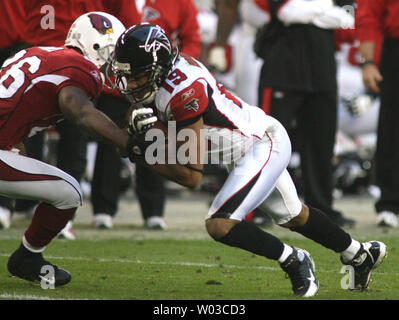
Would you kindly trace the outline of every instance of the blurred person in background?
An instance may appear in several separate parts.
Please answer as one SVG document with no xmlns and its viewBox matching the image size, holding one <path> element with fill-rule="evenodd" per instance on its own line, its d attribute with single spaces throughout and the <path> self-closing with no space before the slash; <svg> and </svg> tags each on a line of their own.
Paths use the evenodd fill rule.
<svg viewBox="0 0 399 320">
<path fill-rule="evenodd" d="M 267 24 L 259 31 L 255 49 L 257 53 L 264 61 L 261 71 L 259 86 L 259 104 L 265 112 L 279 120 L 287 130 L 293 144 L 293 150 L 299 153 L 300 157 L 301 178 L 303 182 L 303 191 L 294 175 L 293 177 L 301 194 L 304 196 L 305 202 L 322 210 L 338 225 L 351 227 L 355 224 L 354 220 L 344 217 L 342 213 L 333 209 L 333 156 L 337 125 L 337 88 L 334 29 L 353 28 L 355 18 L 339 5 L 351 5 L 353 1 L 336 1 L 335 5 L 332 0 L 314 0 L 310 1 L 300 0 L 255 0 L 260 7 L 271 15 L 271 22 Z"/>
<path fill-rule="evenodd" d="M 253 49 L 254 42 L 257 29 L 262 26 L 270 20 L 269 14 L 258 7 L 253 0 L 235 0 L 231 1 L 225 0 L 215 0 L 218 19 L 216 36 L 214 46 L 210 49 L 208 61 L 210 68 L 222 73 L 228 71 L 229 63 L 234 70 L 234 91 L 238 96 L 252 105 L 256 105 L 258 101 L 258 91 L 257 93 L 260 69 L 263 61 L 256 55 Z M 231 64 L 228 60 L 228 55 L 226 47 L 234 26 L 237 26 L 237 42 L 232 51 Z"/>
<path fill-rule="evenodd" d="M 356 25 L 357 37 L 360 42 L 360 48 L 362 75 L 363 81 L 366 88 L 380 95 L 380 103 L 375 160 L 375 167 L 376 183 L 381 193 L 375 204 L 375 209 L 377 214 L 376 221 L 377 226 L 394 228 L 398 228 L 399 200 L 399 170 L 398 166 L 399 158 L 399 128 L 396 122 L 399 117 L 399 21 L 399 2 L 394 0 L 357 0 Z M 376 48 L 381 37 L 383 37 L 383 42 L 381 56 L 378 63 L 376 56 Z"/>
<path fill-rule="evenodd" d="M 378 189 L 375 185 L 373 164 L 377 137 L 377 129 L 380 100 L 377 94 L 367 89 L 362 80 L 362 71 L 360 65 L 359 42 L 356 38 L 356 29 L 336 29 L 335 34 L 337 46 L 336 58 L 337 62 L 338 108 L 338 129 L 334 154 L 334 198 L 347 194 L 355 195 L 368 194 L 378 198 Z M 376 47 L 376 64 L 379 59 L 382 42 L 380 38 Z"/>
</svg>

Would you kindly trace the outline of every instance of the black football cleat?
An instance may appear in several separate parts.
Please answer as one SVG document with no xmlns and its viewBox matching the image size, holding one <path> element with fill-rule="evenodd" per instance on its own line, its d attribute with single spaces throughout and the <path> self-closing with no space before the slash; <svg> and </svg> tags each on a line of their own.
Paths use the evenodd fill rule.
<svg viewBox="0 0 399 320">
<path fill-rule="evenodd" d="M 352 260 L 347 262 L 344 262 L 341 255 L 341 261 L 343 264 L 352 266 L 355 274 L 354 279 L 354 289 L 363 291 L 367 289 L 370 282 L 372 270 L 378 267 L 383 261 L 387 255 L 386 245 L 384 243 L 377 241 L 369 241 L 362 244 L 361 248 Z"/>
<path fill-rule="evenodd" d="M 315 276 L 315 265 L 313 260 L 310 254 L 306 250 L 293 248 L 293 252 L 284 262 L 280 264 L 281 268 L 286 272 L 290 279 L 292 284 L 292 288 L 295 296 L 306 297 L 311 297 L 316 295 L 318 291 L 319 287 L 319 283 Z"/>
<path fill-rule="evenodd" d="M 44 285 L 48 288 L 57 287 L 65 285 L 71 281 L 71 277 L 70 273 L 50 263 L 44 259 L 41 253 L 34 253 L 29 251 L 22 244 L 10 257 L 8 261 L 7 267 L 12 276 L 15 276 L 22 279 L 33 282 L 38 282 Z"/>
</svg>

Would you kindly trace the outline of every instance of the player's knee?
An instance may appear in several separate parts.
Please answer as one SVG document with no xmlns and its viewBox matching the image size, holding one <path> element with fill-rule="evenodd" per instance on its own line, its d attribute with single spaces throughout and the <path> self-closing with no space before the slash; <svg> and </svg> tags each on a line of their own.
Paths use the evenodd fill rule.
<svg viewBox="0 0 399 320">
<path fill-rule="evenodd" d="M 67 209 L 76 208 L 82 205 L 82 198 L 83 200 L 82 192 L 78 184 L 73 185 L 63 180 L 58 185 L 58 189 L 59 197 L 51 204 L 55 207 L 59 209 Z"/>
<path fill-rule="evenodd" d="M 241 221 L 224 218 L 210 218 L 206 220 L 206 229 L 208 233 L 213 239 L 217 241 L 222 238 L 227 234 L 229 233 L 229 232 L 235 224 L 239 223 Z"/>
<path fill-rule="evenodd" d="M 280 226 L 291 229 L 294 228 L 300 227 L 306 224 L 307 221 L 309 216 L 309 207 L 304 204 L 302 204 L 302 208 L 299 214 L 292 219 L 286 223 L 280 225 Z"/>
</svg>

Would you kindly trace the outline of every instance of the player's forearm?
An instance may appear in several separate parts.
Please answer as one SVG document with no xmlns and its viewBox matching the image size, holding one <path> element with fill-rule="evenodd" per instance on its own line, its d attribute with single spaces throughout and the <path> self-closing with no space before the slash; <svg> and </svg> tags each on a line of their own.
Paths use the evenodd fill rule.
<svg viewBox="0 0 399 320">
<path fill-rule="evenodd" d="M 86 107 L 88 108 L 83 108 L 79 116 L 75 120 L 76 124 L 81 127 L 89 133 L 96 141 L 106 143 L 111 143 L 116 145 L 121 151 L 125 151 L 125 150 L 129 136 L 127 132 L 117 127 L 115 123 L 109 118 L 104 114 L 100 112 L 96 109 L 91 107 Z"/>
<path fill-rule="evenodd" d="M 202 179 L 202 175 L 200 172 L 192 170 L 182 165 L 178 164 L 158 164 L 150 165 L 143 160 L 138 160 L 137 162 L 155 171 L 164 177 L 181 185 L 190 188 L 194 188 L 198 186 Z"/>
<path fill-rule="evenodd" d="M 188 160 L 189 164 L 183 165 L 179 163 L 177 153 L 176 153 L 174 157 L 172 156 L 173 159 L 169 158 L 169 152 L 172 150 L 169 150 L 170 145 L 166 144 L 164 146 L 164 157 L 160 157 L 159 159 L 149 161 L 149 157 L 148 150 L 144 153 L 144 157 L 138 157 L 135 161 L 155 171 L 166 178 L 179 184 L 191 188 L 195 188 L 199 184 L 202 179 L 202 172 L 203 166 L 199 156 L 190 160 Z"/>
<path fill-rule="evenodd" d="M 216 46 L 225 46 L 237 19 L 237 12 L 238 0 L 218 0 L 217 3 L 218 22 L 217 27 L 217 33 L 215 43 Z"/>
<path fill-rule="evenodd" d="M 201 174 L 179 164 L 170 164 L 166 165 L 161 164 L 151 166 L 156 171 L 162 175 L 175 182 L 186 187 L 193 188 L 197 187 L 202 179 L 202 175 Z"/>
<path fill-rule="evenodd" d="M 95 139 L 100 142 L 111 143 L 115 144 L 125 155 L 127 142 L 129 138 L 127 131 L 121 129 L 106 115 L 97 109 L 87 95 L 82 89 L 72 86 L 68 86 L 61 89 L 58 98 L 58 106 L 65 117 L 86 131 Z"/>
</svg>

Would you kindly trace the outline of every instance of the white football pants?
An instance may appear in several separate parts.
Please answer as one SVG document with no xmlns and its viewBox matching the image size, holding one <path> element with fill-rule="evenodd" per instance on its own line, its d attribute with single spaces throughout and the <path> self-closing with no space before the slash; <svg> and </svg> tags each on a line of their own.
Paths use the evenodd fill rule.
<svg viewBox="0 0 399 320">
<path fill-rule="evenodd" d="M 263 138 L 255 143 L 252 149 L 237 163 L 229 167 L 229 175 L 213 202 L 206 218 L 213 218 L 217 217 L 241 220 L 249 213 L 253 210 L 258 207 L 264 211 L 278 224 L 282 224 L 286 223 L 298 215 L 302 208 L 302 203 L 298 196 L 295 186 L 286 168 L 290 160 L 291 154 L 291 145 L 288 134 L 282 125 L 275 119 L 274 132 L 267 132 Z"/>
</svg>

